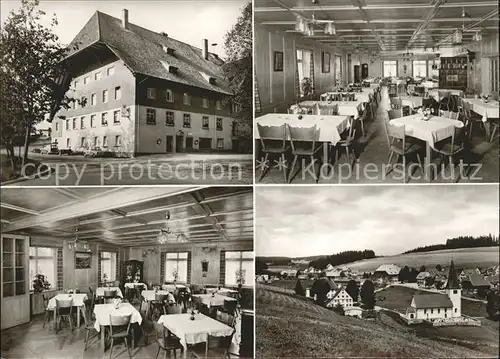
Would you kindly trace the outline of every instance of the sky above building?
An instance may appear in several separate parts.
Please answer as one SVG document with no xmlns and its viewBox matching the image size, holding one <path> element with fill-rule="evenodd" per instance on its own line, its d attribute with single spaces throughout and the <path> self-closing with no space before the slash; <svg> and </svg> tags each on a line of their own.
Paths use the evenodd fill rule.
<svg viewBox="0 0 500 359">
<path fill-rule="evenodd" d="M 129 9 L 129 22 L 156 32 L 166 32 L 170 37 L 201 48 L 202 39 L 207 38 L 210 44 L 217 43 L 215 47 L 210 46 L 209 51 L 225 57 L 223 45 L 226 32 L 231 29 L 236 22 L 241 13 L 241 9 L 250 1 L 246 0 L 200 0 L 196 1 L 190 0 L 123 1 L 102 0 L 98 1 L 86 0 L 80 1 L 48 1 L 40 0 L 40 8 L 48 14 L 44 23 L 49 24 L 51 16 L 55 13 L 59 23 L 55 30 L 62 44 L 68 44 L 76 35 L 97 10 L 120 19 L 124 8 Z M 11 11 L 20 8 L 21 0 L 1 0 L 0 5 L 1 23 L 3 24 Z"/>
<path fill-rule="evenodd" d="M 320 186 L 300 187 L 256 187 L 256 256 L 283 256 L 294 257 L 318 255 L 327 255 L 343 251 L 371 249 L 378 255 L 394 255 L 421 246 L 436 244 L 444 244 L 448 238 L 469 235 L 498 234 L 499 230 L 498 186 L 491 185 L 479 186 L 376 186 L 352 187 L 347 186 L 327 187 Z"/>
</svg>

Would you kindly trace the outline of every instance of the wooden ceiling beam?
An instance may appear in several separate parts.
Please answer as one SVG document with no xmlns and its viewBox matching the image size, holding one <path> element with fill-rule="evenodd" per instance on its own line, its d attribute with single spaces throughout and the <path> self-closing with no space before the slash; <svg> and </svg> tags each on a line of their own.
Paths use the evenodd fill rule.
<svg viewBox="0 0 500 359">
<path fill-rule="evenodd" d="M 23 207 L 18 206 L 9 204 L 4 202 L 0 202 L 0 207 L 12 210 L 29 214 L 38 216 L 39 214 L 40 216 L 40 212 Z"/>
</svg>

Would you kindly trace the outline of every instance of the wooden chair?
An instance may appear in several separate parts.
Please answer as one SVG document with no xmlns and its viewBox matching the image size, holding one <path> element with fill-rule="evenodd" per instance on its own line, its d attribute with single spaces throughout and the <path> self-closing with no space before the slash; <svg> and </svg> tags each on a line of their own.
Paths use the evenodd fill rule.
<svg viewBox="0 0 500 359">
<path fill-rule="evenodd" d="M 294 157 L 291 169 L 289 175 L 289 184 L 291 181 L 298 157 L 309 157 L 314 164 L 314 157 L 317 152 L 322 148 L 316 144 L 318 134 L 316 126 L 306 128 L 300 127 L 294 127 L 287 125 L 290 136 L 291 148 L 292 153 Z M 318 177 L 315 171 L 314 172 L 315 180 L 318 181 Z"/>
<path fill-rule="evenodd" d="M 468 122 L 469 127 L 468 132 L 469 139 L 473 138 L 472 137 L 473 130 L 474 124 L 479 124 L 480 127 L 485 127 L 483 120 L 482 122 L 482 117 L 472 112 L 470 106 L 469 102 L 463 101 L 463 109 L 465 117 L 465 121 Z"/>
<path fill-rule="evenodd" d="M 52 318 L 54 309 L 49 310 L 48 307 L 49 302 L 51 298 L 48 294 L 43 294 L 43 302 L 45 314 L 44 321 L 42 326 L 43 328 L 45 327 L 45 323 L 49 323 L 50 325 L 51 316 Z"/>
<path fill-rule="evenodd" d="M 402 109 L 390 109 L 392 110 L 388 110 L 388 114 L 389 120 L 392 120 L 398 118 L 403 117 L 403 113 Z"/>
<path fill-rule="evenodd" d="M 132 314 L 126 315 L 116 315 L 110 314 L 109 319 L 110 317 L 110 321 L 109 332 L 110 330 L 109 339 L 111 340 L 110 351 L 110 358 L 112 357 L 112 353 L 115 339 L 123 339 L 125 343 L 129 356 L 131 359 L 131 354 L 128 339 L 129 339 L 130 331 L 131 320 Z"/>
<path fill-rule="evenodd" d="M 354 119 L 350 118 L 348 124 L 347 128 L 341 136 L 341 140 L 335 145 L 335 163 L 337 163 L 339 158 L 340 152 L 344 148 L 346 153 L 348 163 L 350 163 L 350 152 L 353 152 L 353 144 L 354 146 L 356 132 Z M 354 160 L 353 162 L 352 164 L 354 164 Z"/>
<path fill-rule="evenodd" d="M 399 160 L 399 157 L 402 156 L 403 162 L 403 180 L 406 184 L 406 157 L 411 155 L 416 154 L 419 165 L 423 172 L 423 168 L 419 152 L 423 149 L 416 143 L 407 142 L 406 139 L 405 126 L 396 126 L 384 121 L 384 125 L 388 144 L 389 148 L 389 152 L 388 167 L 391 169 L 385 173 L 386 175 L 391 172 L 393 168 L 392 159 L 394 154 L 396 154 L 396 164 Z"/>
<path fill-rule="evenodd" d="M 61 324 L 63 320 L 68 320 L 69 322 L 71 331 L 73 331 L 72 308 L 73 310 L 73 299 L 63 299 L 65 300 L 56 299 L 56 317 L 57 323 L 55 323 L 57 329 L 55 330 L 57 331 L 61 329 Z"/>
<path fill-rule="evenodd" d="M 176 314 L 181 314 L 181 309 L 182 309 L 179 305 L 173 304 L 169 304 L 166 308 L 167 315 Z"/>
<path fill-rule="evenodd" d="M 216 320 L 222 323 L 234 328 L 236 319 L 235 316 L 225 312 L 218 310 L 216 314 Z"/>
<path fill-rule="evenodd" d="M 443 157 L 448 157 L 451 172 L 455 162 L 456 157 L 463 153 L 465 150 L 466 141 L 465 140 L 467 137 L 467 126 L 465 125 L 462 127 L 455 127 L 453 134 L 450 138 L 437 144 L 435 151 Z M 460 179 L 460 172 L 458 177 L 453 179 L 453 182 Z"/>
<path fill-rule="evenodd" d="M 117 290 L 112 290 L 106 289 L 104 290 L 103 299 L 104 303 L 109 303 L 114 299 L 118 297 L 117 294 Z"/>
<path fill-rule="evenodd" d="M 371 118 L 373 121 L 375 117 L 374 109 L 375 105 L 374 95 L 370 93 L 369 96 L 369 101 L 367 105 L 367 107 L 369 107 Z M 364 130 L 363 132 L 363 137 L 364 135 Z"/>
<path fill-rule="evenodd" d="M 257 127 L 259 134 L 262 147 L 262 151 L 265 153 L 265 157 L 262 163 L 266 164 L 270 155 L 280 157 L 285 165 L 285 154 L 288 150 L 288 147 L 286 145 L 286 125 L 278 126 L 262 126 L 257 123 Z M 266 173 L 265 166 L 263 166 L 261 174 L 258 181 L 260 182 Z M 284 180 L 286 184 L 287 181 L 287 175 L 286 166 L 282 166 L 283 168 Z"/>
<path fill-rule="evenodd" d="M 207 340 L 208 341 L 207 345 L 197 345 L 192 347 L 191 351 L 192 355 L 196 358 L 225 358 L 230 359 L 229 351 L 235 331 L 234 329 L 231 335 L 224 337 L 215 337 L 208 335 Z M 211 345 L 212 342 L 216 343 L 216 345 Z"/>
<path fill-rule="evenodd" d="M 358 119 L 360 123 L 362 132 L 362 136 L 365 137 L 365 126 L 364 124 L 368 117 L 368 109 L 370 105 L 369 104 L 365 104 L 364 108 L 360 110 L 359 108 L 358 111 L 359 115 Z M 372 116 L 372 120 L 374 119 Z"/>
<path fill-rule="evenodd" d="M 154 328 L 156 336 L 156 342 L 158 345 L 158 350 L 156 356 L 157 359 L 161 349 L 165 351 L 165 355 L 173 353 L 173 357 L 176 358 L 176 354 L 177 350 L 180 350 L 181 358 L 184 351 L 184 348 L 180 342 L 179 338 L 178 338 L 173 335 L 165 328 L 163 324 L 159 323 L 154 323 Z"/>
<path fill-rule="evenodd" d="M 446 91 L 438 90 L 438 94 L 439 110 L 441 110 L 445 107 L 448 112 L 451 98 L 451 93 L 450 91 Z"/>
<path fill-rule="evenodd" d="M 167 300 L 168 302 L 168 294 L 160 294 L 156 293 L 155 295 L 155 299 L 150 301 L 150 315 L 153 321 L 154 320 L 158 320 L 158 319 L 161 315 L 165 315 L 167 314 L 166 307 L 168 305 Z"/>
<path fill-rule="evenodd" d="M 91 318 L 92 318 L 90 321 L 86 322 L 85 328 L 86 332 L 86 335 L 84 341 L 85 345 L 84 350 L 85 351 L 91 346 L 99 341 L 95 341 L 94 343 L 90 344 L 89 343 L 90 340 L 94 338 L 99 337 L 99 333 L 96 331 L 94 326 L 95 324 L 95 316 L 92 312 Z M 89 334 L 93 331 L 96 333 L 92 336 Z"/>
<path fill-rule="evenodd" d="M 92 316 L 93 311 L 95 304 L 96 297 L 95 294 L 90 286 L 88 287 L 89 291 L 89 294 L 86 303 L 87 314 L 89 318 Z"/>
<path fill-rule="evenodd" d="M 443 117 L 455 120 L 458 120 L 459 118 L 459 112 L 443 111 L 442 115 Z"/>
<path fill-rule="evenodd" d="M 491 136 L 490 137 L 489 142 L 493 142 L 495 138 L 495 136 L 500 126 L 499 119 L 497 118 L 498 119 L 493 119 L 489 120 L 491 132 Z"/>
<path fill-rule="evenodd" d="M 402 99 L 398 97 L 391 97 L 390 100 L 391 109 L 402 109 Z"/>
</svg>

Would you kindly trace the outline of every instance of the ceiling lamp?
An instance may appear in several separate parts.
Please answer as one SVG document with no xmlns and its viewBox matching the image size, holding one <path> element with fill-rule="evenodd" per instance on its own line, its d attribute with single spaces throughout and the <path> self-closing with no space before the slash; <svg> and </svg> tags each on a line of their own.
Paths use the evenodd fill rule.
<svg viewBox="0 0 500 359">
<path fill-rule="evenodd" d="M 334 35 L 336 34 L 336 30 L 335 26 L 333 22 L 328 22 L 330 23 L 326 23 L 324 30 L 324 33 L 327 35 Z"/>
<path fill-rule="evenodd" d="M 306 24 L 303 18 L 299 16 L 297 16 L 296 19 L 295 30 L 302 33 L 305 33 L 306 29 Z"/>
<path fill-rule="evenodd" d="M 79 229 L 77 223 L 77 226 L 75 230 L 75 237 L 73 241 L 69 241 L 67 242 L 68 246 L 69 251 L 82 251 L 89 252 L 91 251 L 87 242 L 85 241 L 79 241 L 78 235 Z"/>
<path fill-rule="evenodd" d="M 159 244 L 174 243 L 184 243 L 188 242 L 187 236 L 182 232 L 178 231 L 172 231 L 168 225 L 168 222 L 170 218 L 170 213 L 168 210 L 165 215 L 166 227 L 166 229 L 161 228 L 157 236 L 157 240 Z"/>
<path fill-rule="evenodd" d="M 482 35 L 481 31 L 479 31 L 475 33 L 474 38 L 475 41 L 482 41 Z"/>
<path fill-rule="evenodd" d="M 463 34 L 462 30 L 458 29 L 456 29 L 453 35 L 453 43 L 461 43 L 462 41 Z"/>
</svg>

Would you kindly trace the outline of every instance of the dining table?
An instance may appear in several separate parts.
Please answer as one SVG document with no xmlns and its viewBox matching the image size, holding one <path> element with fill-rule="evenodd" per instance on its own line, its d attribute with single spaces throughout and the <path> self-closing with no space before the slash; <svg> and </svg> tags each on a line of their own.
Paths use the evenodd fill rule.
<svg viewBox="0 0 500 359">
<path fill-rule="evenodd" d="M 191 320 L 191 313 L 184 313 L 182 314 L 178 314 L 162 315 L 157 322 L 161 324 L 174 335 L 180 339 L 180 343 L 184 348 L 184 358 L 187 358 L 188 346 L 206 342 L 205 348 L 208 353 L 208 336 L 221 337 L 225 337 L 230 335 L 234 332 L 233 328 L 212 318 L 201 313 L 194 314 L 194 320 Z"/>
<path fill-rule="evenodd" d="M 439 92 L 450 92 L 452 96 L 453 95 L 464 98 L 464 92 L 463 90 L 451 89 L 447 89 L 435 88 L 433 89 L 428 91 L 429 96 L 434 98 L 435 100 L 439 102 Z"/>
<path fill-rule="evenodd" d="M 56 323 L 56 319 L 57 315 L 56 310 L 56 300 L 68 300 L 73 299 L 73 307 L 77 307 L 77 328 L 81 327 L 80 326 L 80 317 L 83 316 L 85 322 L 87 322 L 85 311 L 85 302 L 88 298 L 87 293 L 60 293 L 50 299 L 47 306 L 47 310 L 53 311 L 54 319 L 54 323 Z"/>
<path fill-rule="evenodd" d="M 499 118 L 499 100 L 490 100 L 487 102 L 481 99 L 469 98 L 464 98 L 463 101 L 469 103 L 472 111 L 482 116 L 482 121 L 486 123 L 488 119 L 495 118 Z"/>
<path fill-rule="evenodd" d="M 198 298 L 202 304 L 203 304 L 209 308 L 219 307 L 224 306 L 224 302 L 227 301 L 236 301 L 236 299 L 231 297 L 222 295 L 218 293 L 212 293 L 210 294 L 204 294 L 192 295 L 193 298 Z"/>
<path fill-rule="evenodd" d="M 136 323 L 140 326 L 142 322 L 142 318 L 140 313 L 132 304 L 128 303 L 120 303 L 117 305 L 109 303 L 111 304 L 96 304 L 93 311 L 95 318 L 94 329 L 100 333 L 100 343 L 102 354 L 105 350 L 105 335 L 106 327 L 110 327 L 110 315 L 128 315 L 132 314 L 131 319 L 131 324 Z M 134 347 L 134 340 L 132 340 L 132 350 Z M 132 335 L 133 333 L 133 327 L 132 329 Z"/>
<path fill-rule="evenodd" d="M 320 95 L 320 100 L 323 101 L 327 101 L 330 96 L 352 94 L 354 93 L 355 99 L 355 101 L 365 102 L 369 102 L 369 96 L 370 94 L 374 94 L 376 87 L 372 87 L 368 88 L 362 88 L 362 92 L 351 92 L 341 91 L 343 92 L 335 91 L 329 91 L 324 93 Z"/>
<path fill-rule="evenodd" d="M 254 124 L 254 134 L 256 140 L 260 139 L 260 135 L 258 131 L 257 124 L 264 126 L 281 126 L 285 124 L 294 127 L 311 127 L 316 126 L 317 130 L 317 136 L 316 140 L 323 143 L 323 163 L 328 163 L 329 144 L 335 145 L 340 141 L 342 133 L 348 128 L 350 116 L 328 115 L 305 115 L 283 114 L 271 113 L 262 116 L 255 119 Z M 286 140 L 290 140 L 289 134 L 287 130 L 286 136 Z"/>
<path fill-rule="evenodd" d="M 362 111 L 364 107 L 364 101 L 304 101 L 297 104 L 303 108 L 310 108 L 317 109 L 315 108 L 324 109 L 337 109 L 337 115 L 344 116 L 352 116 L 358 119 L 360 111 Z"/>
<path fill-rule="evenodd" d="M 105 291 L 116 291 L 116 295 L 120 298 L 123 298 L 123 295 L 121 289 L 118 287 L 112 286 L 114 287 L 100 287 L 96 288 L 96 296 L 99 297 L 103 297 L 105 293 Z"/>
<path fill-rule="evenodd" d="M 140 293 L 144 300 L 141 304 L 141 311 L 143 310 L 142 306 L 146 306 L 145 310 L 146 314 L 149 313 L 150 307 L 150 302 L 156 299 L 156 294 L 163 295 L 167 295 L 167 301 L 173 303 L 175 302 L 175 299 L 173 295 L 170 291 L 164 290 L 144 290 Z"/>
<path fill-rule="evenodd" d="M 390 120 L 390 124 L 397 126 L 405 126 L 405 135 L 416 138 L 426 142 L 426 154 L 424 168 L 425 178 L 429 183 L 432 179 L 430 168 L 432 151 L 438 142 L 451 137 L 454 133 L 456 128 L 460 128 L 464 126 L 463 122 L 444 117 L 436 116 L 430 116 L 427 121 L 423 119 L 423 115 L 419 114 L 415 114 L 406 116 Z"/>
<path fill-rule="evenodd" d="M 174 293 L 178 290 L 181 289 L 185 289 L 189 290 L 189 289 L 186 285 L 180 284 L 162 284 L 161 286 L 162 290 L 164 290 Z"/>
</svg>

